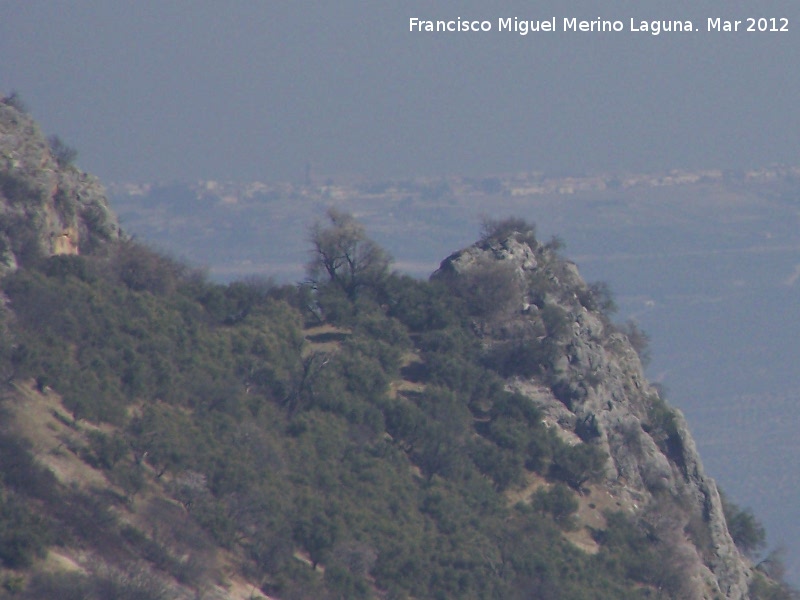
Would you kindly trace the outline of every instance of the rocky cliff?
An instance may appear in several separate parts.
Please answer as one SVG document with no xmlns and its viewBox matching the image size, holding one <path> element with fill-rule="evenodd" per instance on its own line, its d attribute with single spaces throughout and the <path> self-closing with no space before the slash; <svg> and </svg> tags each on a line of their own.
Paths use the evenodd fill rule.
<svg viewBox="0 0 800 600">
<path fill-rule="evenodd" d="M 588 444 L 599 449 L 606 460 L 599 483 L 668 550 L 668 555 L 687 575 L 680 595 L 689 598 L 746 599 L 751 568 L 734 544 L 727 527 L 718 490 L 713 480 L 706 475 L 686 422 L 679 410 L 669 407 L 645 378 L 641 361 L 625 333 L 611 323 L 607 315 L 610 299 L 602 286 L 587 286 L 574 265 L 558 255 L 557 244 L 544 245 L 536 241 L 532 231 L 521 231 L 504 225 L 475 244 L 446 258 L 432 278 L 444 279 L 467 295 L 478 291 L 485 298 L 485 288 L 494 288 L 493 302 L 473 307 L 473 323 L 488 352 L 505 366 L 509 387 L 524 394 L 544 410 L 546 422 L 571 444 Z"/>
<path fill-rule="evenodd" d="M 66 154 L 59 156 L 57 148 L 45 138 L 37 124 L 9 97 L 0 101 L 0 274 L 16 269 L 19 265 L 42 256 L 91 252 L 107 241 L 118 238 L 120 234 L 117 220 L 109 208 L 104 189 L 95 178 L 82 172 L 70 163 Z"/>
</svg>

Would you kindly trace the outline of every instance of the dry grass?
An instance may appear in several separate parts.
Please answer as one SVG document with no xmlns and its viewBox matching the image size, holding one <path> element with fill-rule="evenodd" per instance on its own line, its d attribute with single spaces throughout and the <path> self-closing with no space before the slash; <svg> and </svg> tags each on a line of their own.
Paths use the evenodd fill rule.
<svg viewBox="0 0 800 600">
<path fill-rule="evenodd" d="M 622 505 L 619 500 L 601 486 L 595 485 L 586 485 L 582 494 L 576 496 L 578 501 L 578 509 L 574 515 L 576 527 L 572 530 L 564 532 L 564 537 L 574 545 L 585 552 L 593 554 L 599 552 L 599 547 L 591 535 L 592 530 L 603 530 L 608 526 L 603 512 L 620 510 Z M 524 486 L 507 491 L 505 495 L 510 505 L 520 503 L 529 504 L 537 490 L 551 487 L 544 477 L 534 473 L 527 473 Z"/>
<path fill-rule="evenodd" d="M 94 496 L 109 492 L 120 498 L 125 494 L 110 482 L 103 472 L 87 464 L 80 456 L 81 450 L 89 446 L 87 435 L 89 431 L 100 430 L 110 435 L 116 429 L 109 425 L 96 426 L 85 422 L 75 423 L 67 410 L 63 406 L 59 395 L 47 389 L 40 393 L 31 382 L 18 382 L 4 404 L 9 420 L 5 425 L 30 444 L 31 453 L 40 464 L 53 472 L 59 483 L 68 488 Z M 169 532 L 170 524 L 184 533 L 197 526 L 190 524 L 182 506 L 163 492 L 161 482 L 156 482 L 149 470 L 145 488 L 136 495 L 135 501 L 110 507 L 121 526 L 132 526 L 147 535 L 157 529 L 172 554 L 183 552 L 183 543 L 173 548 Z M 191 549 L 193 553 L 202 552 L 208 559 L 202 588 L 203 598 L 210 600 L 271 600 L 258 591 L 258 587 L 241 576 L 237 567 L 241 561 L 232 553 L 213 547 Z M 91 547 L 58 546 L 48 549 L 47 556 L 37 562 L 34 569 L 43 573 L 78 572 L 87 573 L 107 558 Z M 176 585 L 175 590 L 186 590 Z"/>
<path fill-rule="evenodd" d="M 85 432 L 98 427 L 87 424 L 75 424 L 62 404 L 60 396 L 51 391 L 38 392 L 32 382 L 15 383 L 16 392 L 7 405 L 17 433 L 31 443 L 32 453 L 41 464 L 52 471 L 61 484 L 85 491 L 91 489 L 113 487 L 102 472 L 86 464 L 78 455 L 79 450 L 88 446 Z"/>
</svg>

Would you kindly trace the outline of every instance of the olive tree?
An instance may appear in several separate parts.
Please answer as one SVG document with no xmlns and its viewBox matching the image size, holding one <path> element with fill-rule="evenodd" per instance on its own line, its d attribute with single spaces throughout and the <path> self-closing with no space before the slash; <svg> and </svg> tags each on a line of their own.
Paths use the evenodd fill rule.
<svg viewBox="0 0 800 600">
<path fill-rule="evenodd" d="M 366 288 L 375 287 L 387 276 L 391 258 L 382 248 L 367 236 L 364 228 L 352 215 L 331 207 L 327 213 L 327 224 L 317 222 L 311 229 L 310 237 L 313 247 L 313 257 L 306 267 L 312 282 L 319 283 L 327 278 L 329 282 L 340 288 L 351 301 L 356 299 L 360 291 Z"/>
</svg>

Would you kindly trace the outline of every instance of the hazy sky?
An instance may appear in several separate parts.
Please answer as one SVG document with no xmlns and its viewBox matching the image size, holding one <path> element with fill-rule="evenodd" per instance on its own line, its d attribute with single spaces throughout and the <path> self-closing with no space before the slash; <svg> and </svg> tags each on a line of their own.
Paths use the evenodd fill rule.
<svg viewBox="0 0 800 600">
<path fill-rule="evenodd" d="M 732 168 L 778 162 L 800 164 L 797 151 L 800 97 L 800 4 L 795 0 L 759 2 L 736 0 L 628 0 L 557 2 L 451 0 L 439 2 L 307 1 L 0 0 L 0 92 L 18 91 L 47 133 L 56 133 L 79 150 L 79 165 L 108 181 L 192 180 L 197 178 L 299 180 L 310 160 L 317 175 L 361 175 L 369 177 L 492 173 L 539 169 L 550 172 L 623 171 L 689 167 Z M 614 33 L 539 32 L 525 35 L 497 31 L 499 17 L 532 20 L 556 18 L 559 30 L 565 18 L 622 20 L 626 31 Z M 489 20 L 494 29 L 485 33 L 409 33 L 409 18 Z M 699 32 L 658 34 L 630 31 L 630 20 L 692 19 Z M 788 18 L 788 33 L 744 32 L 747 16 Z M 742 20 L 739 33 L 706 32 L 707 17 Z"/>
</svg>

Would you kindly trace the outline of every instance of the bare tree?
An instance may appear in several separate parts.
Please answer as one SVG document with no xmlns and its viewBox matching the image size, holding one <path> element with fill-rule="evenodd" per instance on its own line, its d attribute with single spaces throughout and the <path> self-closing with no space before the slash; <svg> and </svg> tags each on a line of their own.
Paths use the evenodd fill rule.
<svg viewBox="0 0 800 600">
<path fill-rule="evenodd" d="M 322 278 L 327 277 L 330 282 L 340 287 L 350 300 L 354 300 L 363 288 L 374 287 L 384 279 L 392 259 L 385 251 L 366 235 L 364 227 L 349 214 L 330 207 L 327 213 L 328 223 L 324 225 L 318 222 L 311 228 L 311 241 L 313 245 L 313 257 L 307 266 L 307 271 L 312 281 L 319 283 Z"/>
</svg>

